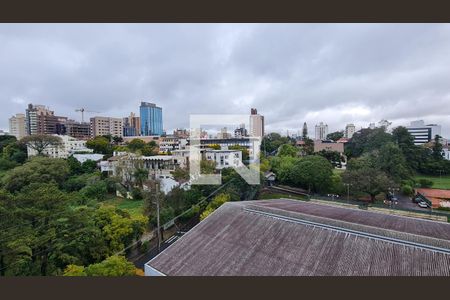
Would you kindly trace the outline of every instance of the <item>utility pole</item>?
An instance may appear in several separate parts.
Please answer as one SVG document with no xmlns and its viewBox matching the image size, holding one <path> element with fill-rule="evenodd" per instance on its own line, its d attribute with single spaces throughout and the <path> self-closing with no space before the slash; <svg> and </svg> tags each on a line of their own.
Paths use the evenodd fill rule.
<svg viewBox="0 0 450 300">
<path fill-rule="evenodd" d="M 157 250 L 159 254 L 160 252 L 161 242 L 161 238 L 160 219 L 160 212 L 159 186 L 158 182 L 156 182 L 155 185 L 156 202 L 157 218 Z"/>
</svg>

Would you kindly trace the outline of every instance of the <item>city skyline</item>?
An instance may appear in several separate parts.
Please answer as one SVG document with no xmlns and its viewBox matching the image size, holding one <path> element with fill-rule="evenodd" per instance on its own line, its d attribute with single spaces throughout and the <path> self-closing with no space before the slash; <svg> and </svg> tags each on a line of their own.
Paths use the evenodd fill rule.
<svg viewBox="0 0 450 300">
<path fill-rule="evenodd" d="M 4 45 L 0 51 L 1 103 L 0 128 L 8 132 L 8 119 L 17 113 L 24 113 L 28 103 L 46 105 L 58 115 L 80 120 L 80 114 L 74 110 L 83 107 L 101 113 L 84 116 L 127 117 L 130 112 L 139 113 L 140 101 L 154 102 L 164 109 L 164 129 L 169 132 L 176 128 L 188 128 L 189 114 L 247 113 L 252 106 L 265 117 L 265 132 L 299 133 L 305 120 L 311 128 L 321 122 L 328 124 L 330 132 L 345 129 L 345 124 L 354 123 L 357 130 L 384 119 L 391 121 L 393 127 L 401 125 L 406 126 L 412 121 L 422 119 L 427 123 L 441 124 L 443 137 L 450 136 L 449 82 L 450 72 L 445 66 L 450 62 L 447 54 L 450 49 L 450 26 L 446 24 L 190 24 L 106 24 L 86 25 L 62 24 L 58 27 L 44 24 L 1 24 L 0 29 L 0 42 Z"/>
</svg>

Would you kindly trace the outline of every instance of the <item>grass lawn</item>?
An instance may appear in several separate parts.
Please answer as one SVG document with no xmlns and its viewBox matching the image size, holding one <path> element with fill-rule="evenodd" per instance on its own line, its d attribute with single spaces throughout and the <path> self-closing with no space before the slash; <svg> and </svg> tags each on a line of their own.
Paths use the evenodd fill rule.
<svg viewBox="0 0 450 300">
<path fill-rule="evenodd" d="M 282 198 L 291 199 L 302 200 L 306 200 L 307 198 L 308 197 L 303 197 L 299 195 L 291 195 L 279 193 L 263 192 L 265 193 L 261 193 L 259 198 L 260 200 L 273 199 L 278 199 Z"/>
<path fill-rule="evenodd" d="M 102 202 L 102 205 L 111 205 L 128 212 L 132 217 L 137 216 L 142 216 L 143 214 L 144 200 L 135 200 L 122 198 L 118 197 L 114 197 L 114 198 L 106 200 Z"/>
<path fill-rule="evenodd" d="M 432 188 L 445 189 L 450 189 L 450 175 L 437 176 L 419 175 L 418 175 L 413 178 L 416 180 L 416 181 L 420 179 L 427 179 L 432 181 L 434 183 L 433 184 Z"/>
<path fill-rule="evenodd" d="M 342 173 L 346 170 L 342 169 L 333 169 L 333 174 L 337 174 L 342 175 Z"/>
</svg>

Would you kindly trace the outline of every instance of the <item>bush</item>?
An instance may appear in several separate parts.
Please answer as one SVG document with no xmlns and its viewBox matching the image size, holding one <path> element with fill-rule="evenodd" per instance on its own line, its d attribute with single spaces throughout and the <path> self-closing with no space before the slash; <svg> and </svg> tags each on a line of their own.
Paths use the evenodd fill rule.
<svg viewBox="0 0 450 300">
<path fill-rule="evenodd" d="M 432 187 L 433 183 L 434 182 L 428 179 L 420 179 L 418 182 L 419 186 L 422 188 L 428 188 Z"/>
<path fill-rule="evenodd" d="M 143 196 L 141 190 L 137 189 L 138 188 L 133 188 L 131 192 L 131 197 L 132 195 L 133 200 L 142 200 L 143 198 Z"/>
<path fill-rule="evenodd" d="M 407 196 L 413 196 L 414 192 L 412 187 L 409 185 L 403 185 L 402 188 L 402 193 Z"/>
<path fill-rule="evenodd" d="M 144 241 L 139 247 L 139 252 L 144 253 L 145 253 L 150 249 L 150 245 L 149 241 Z"/>
<path fill-rule="evenodd" d="M 91 199 L 94 199 L 99 201 L 104 200 L 107 193 L 107 187 L 105 182 L 101 181 L 97 181 L 85 187 L 80 191 L 84 197 Z"/>
</svg>

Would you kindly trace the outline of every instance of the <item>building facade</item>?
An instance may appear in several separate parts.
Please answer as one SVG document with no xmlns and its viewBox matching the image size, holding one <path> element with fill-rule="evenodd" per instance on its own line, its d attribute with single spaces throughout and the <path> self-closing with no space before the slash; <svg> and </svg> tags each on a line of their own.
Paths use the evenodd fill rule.
<svg viewBox="0 0 450 300">
<path fill-rule="evenodd" d="M 436 135 L 441 135 L 441 126 L 436 124 L 431 124 L 425 125 L 425 122 L 422 120 L 418 120 L 416 121 L 412 121 L 409 126 L 406 126 L 407 131 L 413 136 L 415 145 L 422 145 L 427 143 L 433 140 Z"/>
<path fill-rule="evenodd" d="M 67 121 L 67 117 L 57 116 L 54 115 L 54 111 L 52 111 L 48 108 L 42 105 L 37 105 L 29 104 L 26 110 L 26 131 L 27 135 L 40 134 L 50 135 L 53 134 L 64 134 L 64 126 Z"/>
<path fill-rule="evenodd" d="M 65 128 L 65 134 L 77 139 L 84 140 L 88 140 L 91 136 L 91 131 L 90 133 L 91 128 L 90 123 L 86 122 L 79 122 L 72 120 L 68 120 L 64 126 Z"/>
<path fill-rule="evenodd" d="M 123 121 L 121 118 L 101 117 L 96 117 L 90 118 L 90 133 L 92 138 L 97 136 L 108 135 L 114 136 L 123 137 Z"/>
<path fill-rule="evenodd" d="M 264 116 L 261 115 L 257 113 L 257 109 L 255 108 L 251 108 L 251 113 L 249 121 L 249 132 L 250 136 L 255 137 L 261 137 L 261 139 L 264 135 Z"/>
<path fill-rule="evenodd" d="M 14 116 L 12 116 L 9 120 L 9 134 L 15 136 L 18 140 L 22 138 L 27 135 L 26 128 L 26 119 L 25 114 L 21 114 L 19 113 Z"/>
<path fill-rule="evenodd" d="M 329 141 L 315 140 L 314 143 L 314 152 L 318 152 L 322 150 L 331 151 L 335 151 L 341 153 L 341 154 L 344 153 L 344 143 L 339 142 Z"/>
<path fill-rule="evenodd" d="M 155 105 L 157 104 L 146 102 L 141 102 L 140 109 L 141 135 L 145 136 L 156 135 L 163 135 L 163 129 L 162 108 Z"/>
<path fill-rule="evenodd" d="M 234 138 L 243 138 L 248 136 L 248 133 L 246 127 L 245 129 L 245 124 L 241 124 L 239 127 L 234 130 Z"/>
<path fill-rule="evenodd" d="M 123 136 L 139 136 L 141 133 L 141 126 L 140 117 L 138 117 L 132 112 L 129 117 L 125 117 L 123 120 Z"/>
<path fill-rule="evenodd" d="M 356 128 L 354 124 L 347 124 L 345 130 L 345 138 L 350 139 L 351 139 L 356 131 Z"/>
<path fill-rule="evenodd" d="M 327 124 L 323 124 L 323 122 L 320 122 L 320 124 L 317 124 L 315 127 L 315 139 L 318 140 L 325 140 L 328 134 L 328 126 Z"/>
</svg>

